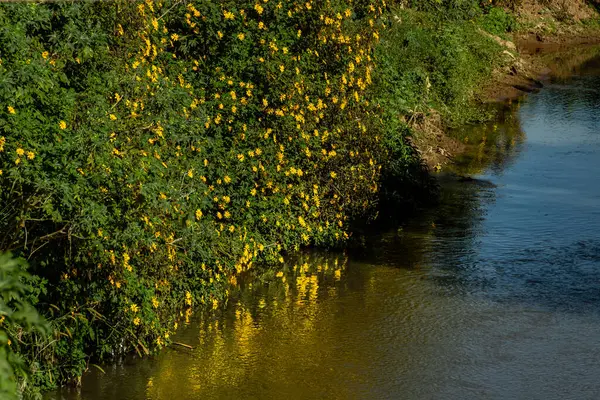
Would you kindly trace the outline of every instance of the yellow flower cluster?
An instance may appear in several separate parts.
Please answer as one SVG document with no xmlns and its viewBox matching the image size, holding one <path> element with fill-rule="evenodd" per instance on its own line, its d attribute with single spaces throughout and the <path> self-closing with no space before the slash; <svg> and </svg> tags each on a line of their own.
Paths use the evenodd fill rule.
<svg viewBox="0 0 600 400">
<path fill-rule="evenodd" d="M 204 2 L 164 3 L 145 0 L 136 7 L 144 27 L 133 33 L 119 25 L 115 35 L 135 37 L 140 45 L 127 62 L 126 72 L 135 88 L 125 87 L 112 97 L 111 109 L 105 116 L 112 133 L 107 137 L 116 166 L 131 165 L 119 182 L 136 204 L 142 204 L 137 220 L 144 239 L 125 243 L 112 243 L 113 233 L 106 231 L 100 238 L 114 247 L 106 252 L 110 265 L 117 267 L 116 259 L 122 258 L 121 268 L 115 268 L 111 276 L 123 293 L 135 276 L 151 273 L 156 282 L 146 310 L 168 306 L 163 297 L 172 295 L 172 282 L 185 276 L 199 277 L 194 285 L 180 294 L 180 306 L 190 308 L 193 300 L 218 308 L 228 285 L 237 283 L 236 276 L 251 268 L 256 261 L 282 261 L 281 253 L 309 243 L 331 243 L 349 237 L 345 229 L 351 215 L 371 205 L 381 168 L 377 161 L 378 135 L 369 131 L 378 117 L 368 98 L 375 62 L 371 53 L 381 27 L 383 0 L 372 0 L 372 4 L 358 5 L 349 0 L 305 1 L 243 1 L 234 8 L 221 10 L 217 17 Z M 314 24 L 309 31 L 302 22 L 308 14 Z M 144 317 L 140 315 L 133 325 L 146 325 Z M 165 102 L 174 110 L 169 114 L 163 111 Z M 64 131 L 67 122 L 59 121 L 59 128 Z M 184 20 L 169 20 L 180 14 Z"/>
</svg>

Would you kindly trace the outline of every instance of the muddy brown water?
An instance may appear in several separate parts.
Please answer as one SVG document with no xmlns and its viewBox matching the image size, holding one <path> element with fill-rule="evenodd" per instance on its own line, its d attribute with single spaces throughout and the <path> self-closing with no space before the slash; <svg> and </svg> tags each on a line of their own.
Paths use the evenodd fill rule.
<svg viewBox="0 0 600 400">
<path fill-rule="evenodd" d="M 246 283 L 224 311 L 197 316 L 174 340 L 194 346 L 189 350 L 175 346 L 147 359 L 125 361 L 84 375 L 82 387 L 48 394 L 48 399 L 575 399 L 600 399 L 600 59 L 586 63 L 571 79 L 557 79 L 510 110 L 496 123 L 461 129 L 455 133 L 472 147 L 457 163 L 454 172 L 467 179 L 451 174 L 439 176 L 442 183 L 442 204 L 404 226 L 371 239 L 368 251 L 362 255 L 319 253 L 300 254 L 289 262 L 282 278 L 273 273 Z"/>
</svg>

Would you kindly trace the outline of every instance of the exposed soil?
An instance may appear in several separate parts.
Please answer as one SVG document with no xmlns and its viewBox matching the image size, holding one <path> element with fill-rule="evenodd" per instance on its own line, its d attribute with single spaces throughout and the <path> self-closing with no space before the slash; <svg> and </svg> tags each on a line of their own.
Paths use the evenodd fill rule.
<svg viewBox="0 0 600 400">
<path fill-rule="evenodd" d="M 541 27 L 547 22 L 553 19 L 561 23 L 572 21 L 577 22 L 589 19 L 595 17 L 595 12 L 594 8 L 600 5 L 597 0 L 521 0 L 518 4 L 515 11 L 520 22 L 523 24 L 529 23 Z"/>
<path fill-rule="evenodd" d="M 507 49 L 503 52 L 506 64 L 494 72 L 489 84 L 484 87 L 479 97 L 482 102 L 494 102 L 510 100 L 539 89 L 547 77 L 570 75 L 574 67 L 583 63 L 588 52 L 579 52 L 582 47 L 600 44 L 600 29 L 586 22 L 600 19 L 600 0 L 520 0 L 517 7 L 513 10 L 522 29 L 513 35 L 512 41 L 507 41 L 494 37 L 497 42 Z"/>
<path fill-rule="evenodd" d="M 447 135 L 441 116 L 434 110 L 430 110 L 428 116 L 420 115 L 408 122 L 415 132 L 415 135 L 408 139 L 420 155 L 422 160 L 430 171 L 438 171 L 452 160 L 453 156 L 464 151 L 466 147 L 463 143 Z"/>
</svg>

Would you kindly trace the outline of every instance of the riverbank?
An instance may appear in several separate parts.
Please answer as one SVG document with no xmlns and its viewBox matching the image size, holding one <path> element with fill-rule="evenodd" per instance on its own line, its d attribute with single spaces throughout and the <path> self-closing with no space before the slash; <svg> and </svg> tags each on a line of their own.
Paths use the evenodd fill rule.
<svg viewBox="0 0 600 400">
<path fill-rule="evenodd" d="M 175 2 L 172 7 L 146 2 L 63 4 L 58 6 L 2 5 L 0 17 L 6 27 L 1 68 L 14 79 L 0 90 L 3 101 L 0 191 L 10 218 L 1 219 L 2 248 L 30 261 L 25 297 L 51 322 L 51 335 L 28 331 L 17 321 L 6 320 L 8 343 L 0 343 L 11 354 L 19 354 L 32 369 L 19 371 L 22 388 L 33 391 L 67 383 L 76 384 L 92 363 L 130 352 L 146 355 L 163 348 L 197 308 L 223 308 L 240 277 L 257 266 L 282 265 L 285 256 L 307 246 L 326 247 L 343 246 L 357 225 L 370 223 L 385 202 L 414 205 L 432 199 L 430 172 L 447 163 L 463 144 L 446 145 L 448 127 L 490 119 L 494 114 L 477 104 L 478 88 L 499 68 L 514 62 L 497 39 L 515 27 L 511 12 L 497 7 L 436 8 L 437 1 L 406 9 L 401 1 L 396 7 L 354 6 L 340 0 L 333 9 L 308 3 L 284 10 L 275 4 L 245 2 L 243 8 L 228 9 Z M 81 37 L 72 36 L 73 27 L 86 34 Z M 42 20 L 44 28 L 28 22 Z"/>
<path fill-rule="evenodd" d="M 543 5 L 535 1 L 525 1 L 505 9 L 508 17 L 496 17 L 502 21 L 494 23 L 504 27 L 491 33 L 479 28 L 477 41 L 492 40 L 498 48 L 484 50 L 483 62 L 489 69 L 479 67 L 480 60 L 473 60 L 474 65 L 466 68 L 468 74 L 473 74 L 474 78 L 466 79 L 469 84 L 468 90 L 455 90 L 455 94 L 467 98 L 459 107 L 446 104 L 431 104 L 423 108 L 424 112 L 416 117 L 409 115 L 404 118 L 414 131 L 409 139 L 414 145 L 429 171 L 436 172 L 452 162 L 452 158 L 465 150 L 465 144 L 454 139 L 450 133 L 453 127 L 471 123 L 482 122 L 493 118 L 498 105 L 511 102 L 540 89 L 550 78 L 569 76 L 580 66 L 595 56 L 594 47 L 600 44 L 600 18 L 596 10 L 597 4 L 578 0 L 568 3 L 548 2 Z M 511 22 L 505 22 L 502 18 L 509 18 Z M 512 30 L 507 32 L 502 29 Z"/>
<path fill-rule="evenodd" d="M 455 136 L 478 144 L 452 166 L 461 180 L 448 173 L 440 173 L 440 205 L 424 210 L 399 228 L 376 232 L 363 253 L 307 251 L 288 258 L 283 266 L 254 279 L 244 280 L 223 309 L 196 313 L 189 325 L 172 339 L 192 347 L 173 346 L 150 358 L 126 360 L 86 374 L 80 388 L 67 388 L 47 396 L 47 400 L 182 399 L 253 398 L 303 400 L 309 398 L 356 399 L 513 399 L 561 400 L 565 398 L 593 398 L 599 391 L 597 354 L 600 342 L 600 296 L 596 286 L 600 278 L 600 206 L 596 172 L 600 167 L 599 105 L 600 97 L 600 63 L 595 62 L 570 79 L 556 80 L 506 110 L 505 117 L 459 129 Z"/>
</svg>

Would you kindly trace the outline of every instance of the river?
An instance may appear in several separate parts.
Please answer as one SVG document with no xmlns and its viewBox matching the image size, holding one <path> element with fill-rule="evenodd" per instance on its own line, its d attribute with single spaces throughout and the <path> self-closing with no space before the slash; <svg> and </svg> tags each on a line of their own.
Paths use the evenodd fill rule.
<svg viewBox="0 0 600 400">
<path fill-rule="evenodd" d="M 196 316 L 174 339 L 194 347 L 173 346 L 148 359 L 124 361 L 84 375 L 82 388 L 64 390 L 50 394 L 48 399 L 432 399 L 599 399 L 600 391 L 600 59 L 588 62 L 571 79 L 557 78 L 507 111 L 495 123 L 459 129 L 455 134 L 471 147 L 453 166 L 455 174 L 440 174 L 442 203 L 404 226 L 369 239 L 368 251 L 358 254 L 304 253 L 289 261 L 282 277 L 273 273 L 245 282 L 225 310 Z"/>
</svg>

